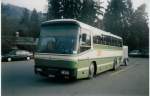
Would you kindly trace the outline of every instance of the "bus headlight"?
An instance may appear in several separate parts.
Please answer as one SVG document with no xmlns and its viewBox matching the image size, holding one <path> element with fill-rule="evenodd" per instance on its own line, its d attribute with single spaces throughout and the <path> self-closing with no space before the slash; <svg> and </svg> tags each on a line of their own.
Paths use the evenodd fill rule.
<svg viewBox="0 0 150 96">
<path fill-rule="evenodd" d="M 65 75 L 69 75 L 70 74 L 68 70 L 63 70 L 62 69 L 61 74 Z"/>
</svg>

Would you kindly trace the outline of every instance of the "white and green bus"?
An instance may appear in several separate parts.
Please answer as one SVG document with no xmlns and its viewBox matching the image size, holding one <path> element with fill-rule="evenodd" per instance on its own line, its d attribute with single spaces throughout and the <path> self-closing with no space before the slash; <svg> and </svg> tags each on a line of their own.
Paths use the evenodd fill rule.
<svg viewBox="0 0 150 96">
<path fill-rule="evenodd" d="M 123 52 L 122 47 L 123 42 L 121 37 L 112 34 L 93 27 L 73 19 L 56 19 L 58 20 L 53 20 L 44 22 L 41 26 L 41 30 L 37 47 L 37 51 L 35 54 L 35 64 L 34 69 L 36 74 L 39 74 L 43 76 L 52 77 L 56 77 L 72 78 L 76 79 L 87 78 L 91 78 L 95 75 L 105 71 L 113 69 L 116 70 L 120 65 L 123 60 L 122 59 Z"/>
</svg>

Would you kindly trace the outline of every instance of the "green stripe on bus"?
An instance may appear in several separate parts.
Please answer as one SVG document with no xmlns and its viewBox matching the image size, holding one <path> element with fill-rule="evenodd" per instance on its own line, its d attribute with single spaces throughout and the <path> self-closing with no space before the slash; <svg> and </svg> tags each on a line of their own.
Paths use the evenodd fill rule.
<svg viewBox="0 0 150 96">
<path fill-rule="evenodd" d="M 40 59 L 35 59 L 35 62 L 36 66 L 47 67 L 52 67 L 65 68 L 69 68 L 73 69 L 76 68 L 77 61 L 76 63 L 76 61 L 72 61 L 58 60 L 54 60 Z"/>
</svg>

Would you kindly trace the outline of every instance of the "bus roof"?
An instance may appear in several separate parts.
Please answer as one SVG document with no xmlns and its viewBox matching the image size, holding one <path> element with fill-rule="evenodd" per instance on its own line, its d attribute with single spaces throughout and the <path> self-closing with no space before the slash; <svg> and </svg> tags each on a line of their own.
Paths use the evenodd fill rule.
<svg viewBox="0 0 150 96">
<path fill-rule="evenodd" d="M 113 34 L 109 32 L 107 32 L 97 28 L 91 26 L 81 22 L 73 19 L 53 19 L 55 20 L 51 20 L 43 22 L 42 25 L 45 24 L 59 23 L 64 22 L 69 23 L 73 23 L 78 25 L 82 28 L 83 28 L 94 31 L 93 35 L 94 34 L 98 34 L 101 35 L 101 34 L 114 37 L 119 39 L 123 39 L 121 37 Z"/>
</svg>

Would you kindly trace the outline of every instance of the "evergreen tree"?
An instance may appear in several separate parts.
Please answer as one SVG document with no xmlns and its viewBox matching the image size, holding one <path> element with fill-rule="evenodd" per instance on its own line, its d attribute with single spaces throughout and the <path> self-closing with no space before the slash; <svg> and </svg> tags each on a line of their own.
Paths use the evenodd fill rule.
<svg viewBox="0 0 150 96">
<path fill-rule="evenodd" d="M 1 17 L 2 15 L 1 19 L 2 17 L 2 24 L 1 29 L 2 27 L 1 33 L 2 39 L 1 37 L 2 42 L 1 40 L 2 46 L 2 53 L 6 53 L 10 51 L 12 46 L 14 46 L 15 42 L 15 33 L 17 29 L 18 25 L 17 27 L 17 23 L 15 19 L 8 16 L 4 14 L 3 15 L 3 11 Z"/>
<path fill-rule="evenodd" d="M 92 26 L 96 26 L 95 23 L 97 20 L 98 22 L 97 18 L 98 20 L 98 15 L 102 15 L 104 13 L 101 10 L 102 6 L 99 5 L 102 4 L 97 1 L 93 0 L 48 0 L 48 19 L 56 19 L 65 18 L 76 19 L 85 23 L 92 25 Z"/>
<path fill-rule="evenodd" d="M 79 17 L 79 20 L 90 25 L 95 26 L 96 26 L 96 21 L 100 21 L 99 20 L 98 16 L 101 15 L 103 15 L 103 11 L 100 10 L 104 7 L 100 6 L 101 2 L 96 1 L 92 0 L 83 0 L 82 6 Z"/>
<path fill-rule="evenodd" d="M 128 35 L 130 34 L 128 34 L 130 30 L 129 29 L 131 25 L 130 21 L 133 13 L 133 10 L 131 0 L 111 0 L 108 5 L 108 9 L 107 7 L 106 12 L 104 15 L 104 29 L 107 31 L 120 36 L 123 38 L 125 46 L 126 44 L 127 46 Z"/>
<path fill-rule="evenodd" d="M 9 9 L 9 7 L 5 5 L 2 4 L 2 9 L 1 18 L 2 22 L 0 23 L 2 23 L 1 28 L 1 38 L 2 42 L 1 40 L 2 46 L 2 53 L 6 53 L 10 51 L 11 49 L 15 44 L 15 32 L 16 32 L 18 28 L 18 24 L 19 20 L 13 17 L 12 17 L 8 14 L 6 14 Z"/>
<path fill-rule="evenodd" d="M 63 18 L 68 18 L 77 19 L 80 13 L 81 8 L 82 6 L 82 2 L 79 0 L 62 0 L 61 9 L 60 7 L 61 14 Z"/>
<path fill-rule="evenodd" d="M 148 48 L 149 44 L 149 34 L 148 21 L 148 17 L 146 11 L 145 13 L 145 9 L 146 5 L 144 4 L 143 4 L 137 8 L 137 11 L 136 9 L 133 15 L 131 27 L 131 36 L 129 38 L 130 41 L 129 44 L 130 45 L 132 49 L 133 49 L 137 48 L 135 49 L 144 48 Z"/>
<path fill-rule="evenodd" d="M 19 23 L 20 27 L 19 32 L 20 30 L 20 36 L 29 36 L 29 15 L 30 15 L 28 10 L 25 8 L 23 14 L 23 15 Z"/>
<path fill-rule="evenodd" d="M 109 3 L 108 7 L 104 16 L 104 28 L 105 30 L 117 35 L 121 36 L 123 38 L 124 44 L 129 46 L 129 50 L 143 48 L 148 48 L 148 36 L 149 32 L 147 20 L 147 15 L 145 11 L 145 4 L 141 5 L 138 9 L 134 11 L 132 7 L 132 3 L 131 0 L 111 0 Z"/>
<path fill-rule="evenodd" d="M 48 0 L 48 19 L 60 19 L 61 18 L 60 11 L 60 2 L 63 0 Z"/>
<path fill-rule="evenodd" d="M 130 41 L 129 38 L 132 32 L 132 29 L 131 24 L 132 26 L 132 21 L 134 10 L 133 9 L 131 0 L 127 0 L 126 3 L 126 8 L 124 12 L 124 13 L 123 17 L 122 15 L 123 19 L 122 25 L 123 23 L 123 28 L 122 35 L 124 42 L 125 45 L 129 45 Z"/>
<path fill-rule="evenodd" d="M 34 37 L 35 38 L 39 36 L 40 29 L 40 25 L 39 18 L 37 11 L 34 9 L 31 14 L 30 21 L 30 37 Z"/>
</svg>

